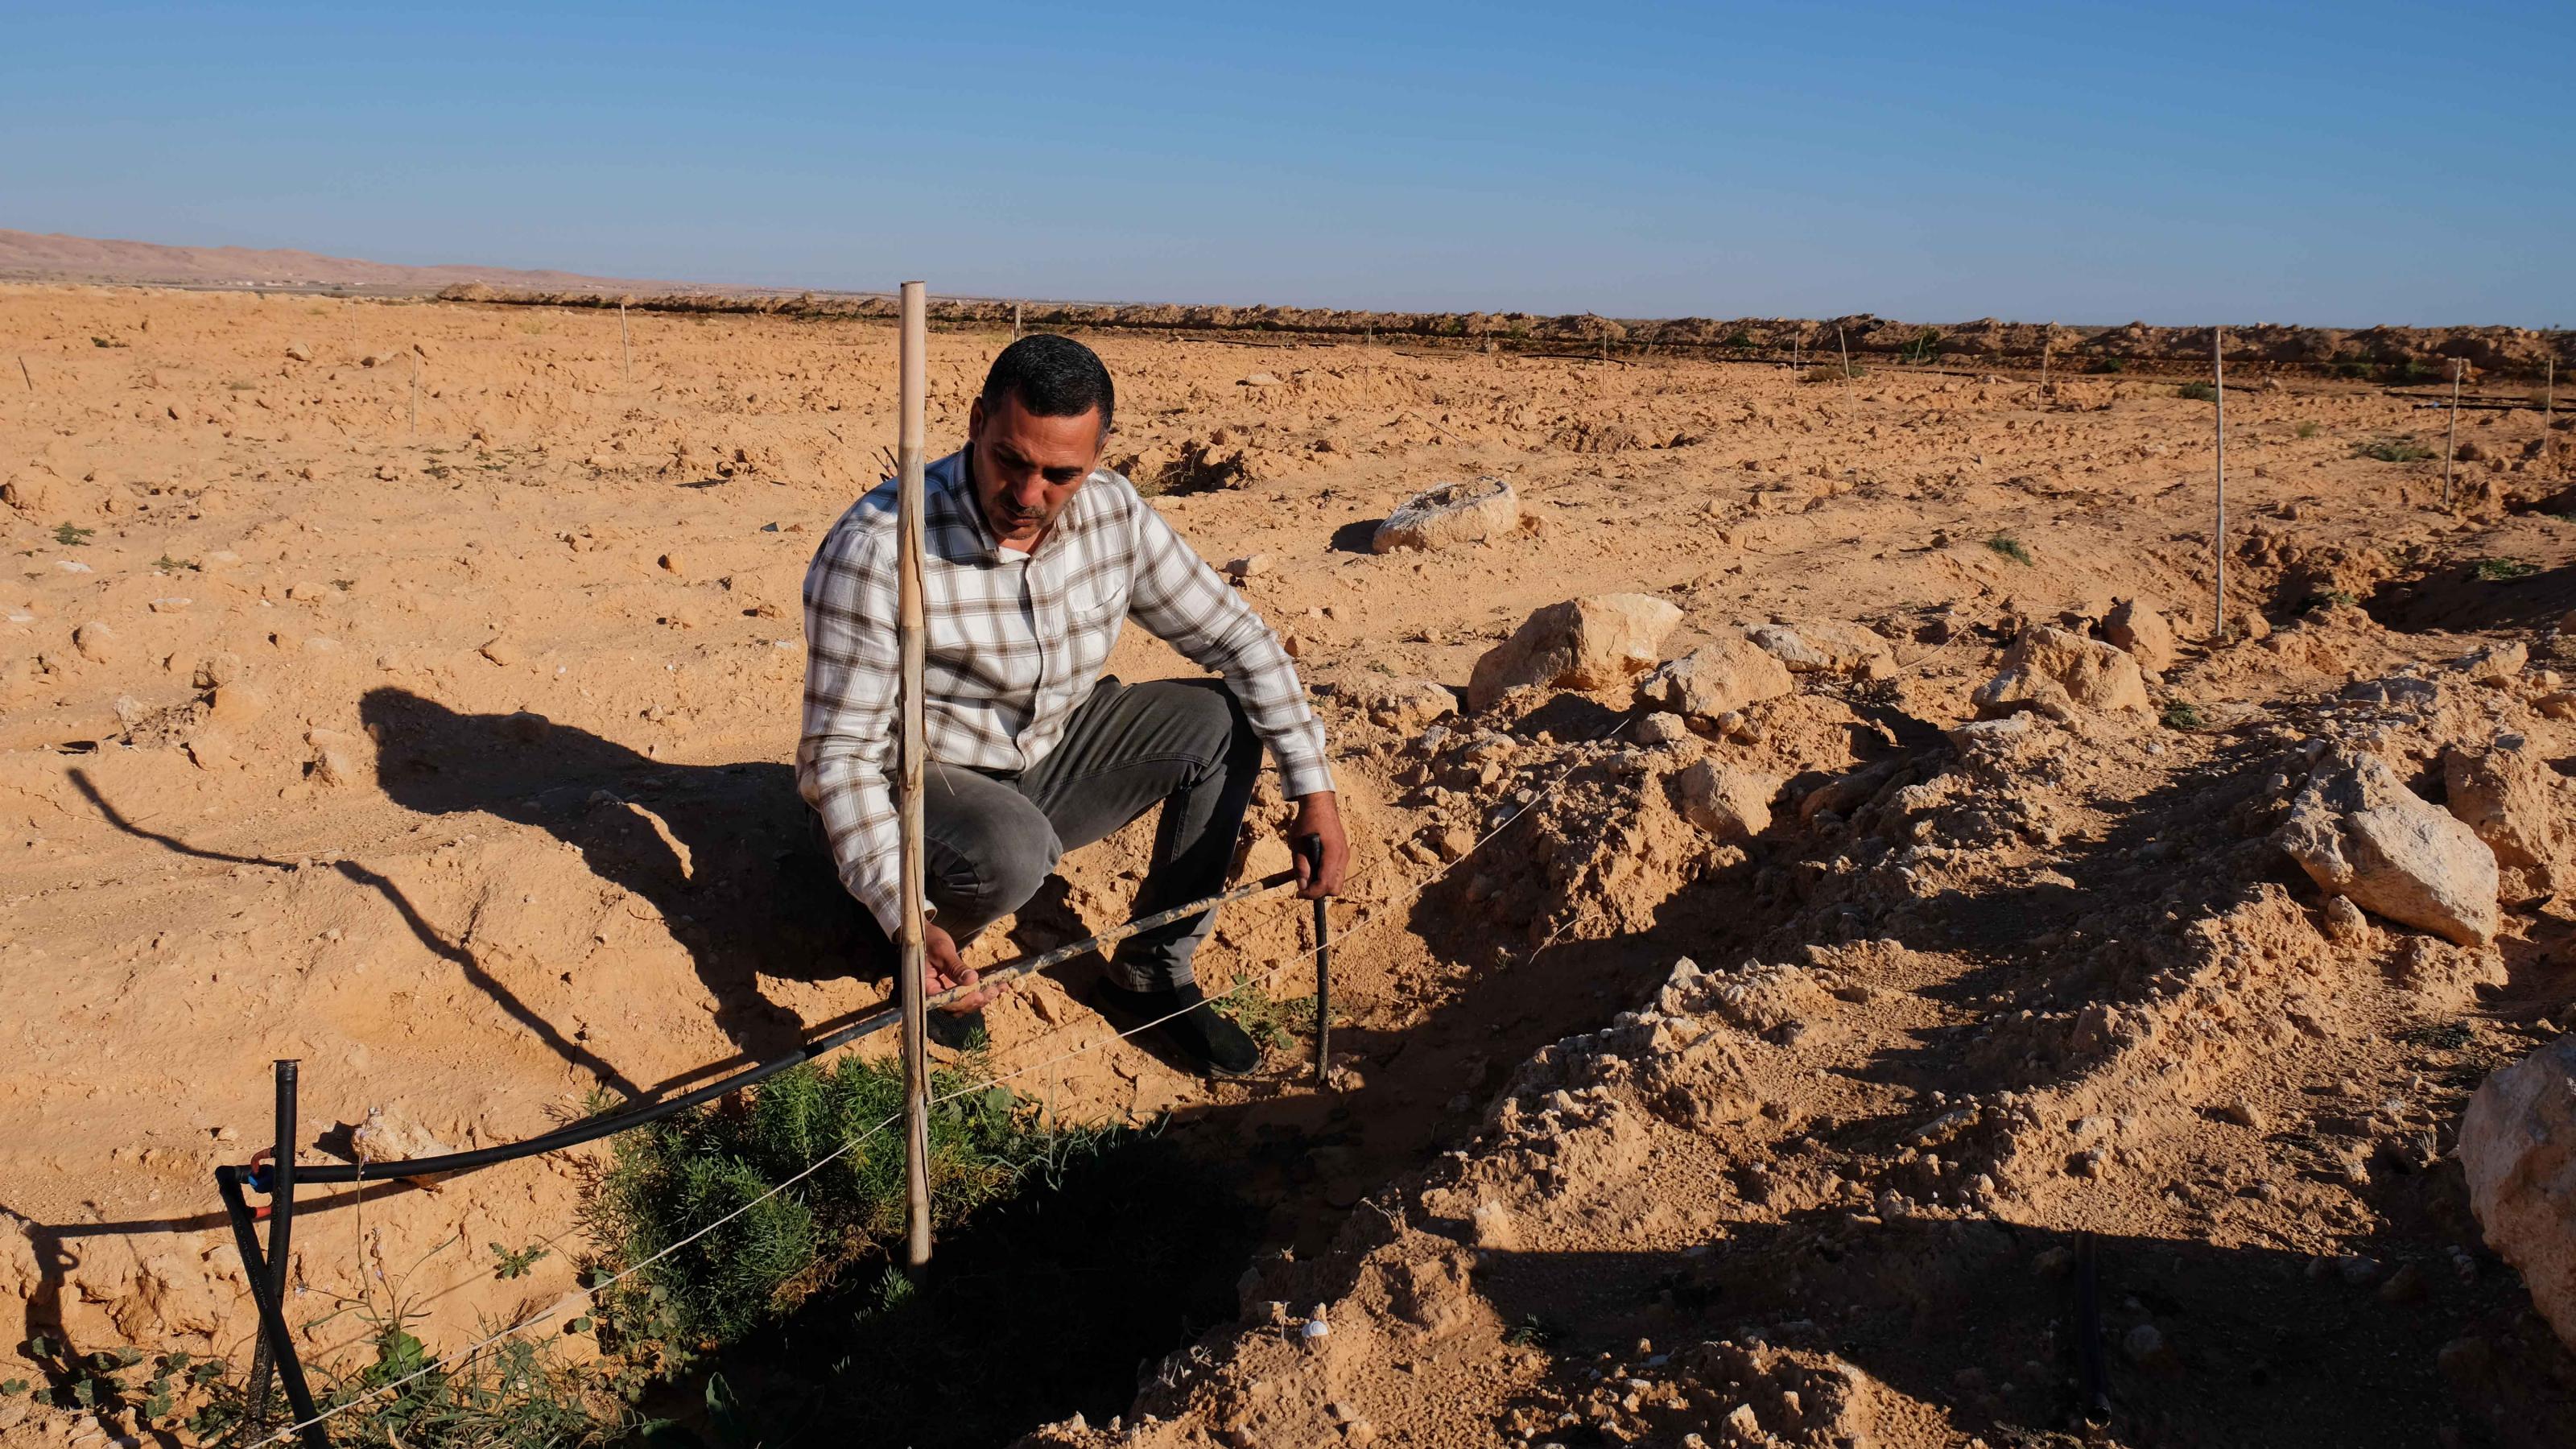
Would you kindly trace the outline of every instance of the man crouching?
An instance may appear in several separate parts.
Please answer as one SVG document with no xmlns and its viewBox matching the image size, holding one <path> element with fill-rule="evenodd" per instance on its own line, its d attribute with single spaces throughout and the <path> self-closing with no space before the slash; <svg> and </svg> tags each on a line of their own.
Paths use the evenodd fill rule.
<svg viewBox="0 0 2576 1449">
<path fill-rule="evenodd" d="M 1112 378 L 1092 350 L 1063 336 L 1032 335 L 999 353 L 971 410 L 967 447 L 928 466 L 924 483 L 926 955 L 930 991 L 975 983 L 959 946 L 1030 899 L 1065 851 L 1100 839 L 1160 804 L 1150 868 L 1132 910 L 1157 913 L 1222 891 L 1266 743 L 1298 808 L 1289 833 L 1322 837 L 1320 866 L 1298 859 L 1304 897 L 1335 894 L 1348 856 L 1320 727 L 1279 638 L 1120 475 L 1099 465 L 1115 409 Z M 900 930 L 899 825 L 892 787 L 899 681 L 896 483 L 888 480 L 847 509 L 820 545 L 803 584 L 808 660 L 797 768 L 800 792 L 819 817 L 842 882 L 892 937 Z M 1163 1040 L 1206 1073 L 1237 1076 L 1258 1067 L 1259 1047 L 1206 1004 L 1191 963 L 1214 913 L 1202 912 L 1120 942 L 1094 1003 L 1130 1025 L 1164 1017 Z M 1129 617 L 1220 678 L 1124 684 L 1099 672 Z M 977 1030 L 994 986 L 952 1002 L 940 1039 L 955 1044 Z"/>
</svg>

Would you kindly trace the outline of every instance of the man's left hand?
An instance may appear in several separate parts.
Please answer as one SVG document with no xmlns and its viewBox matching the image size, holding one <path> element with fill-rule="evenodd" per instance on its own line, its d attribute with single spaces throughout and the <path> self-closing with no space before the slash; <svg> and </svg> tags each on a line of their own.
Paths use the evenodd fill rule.
<svg viewBox="0 0 2576 1449">
<path fill-rule="evenodd" d="M 1348 861 L 1349 849 L 1334 792 L 1324 791 L 1300 797 L 1296 814 L 1286 831 L 1292 846 L 1302 899 L 1318 899 L 1338 895 Z M 1320 861 L 1313 861 L 1293 848 L 1307 835 L 1321 838 Z"/>
</svg>

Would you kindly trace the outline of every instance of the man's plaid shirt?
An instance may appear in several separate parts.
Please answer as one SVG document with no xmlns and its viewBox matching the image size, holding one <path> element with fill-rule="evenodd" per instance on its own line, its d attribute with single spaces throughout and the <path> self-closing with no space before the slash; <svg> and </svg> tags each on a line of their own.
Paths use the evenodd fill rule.
<svg viewBox="0 0 2576 1449">
<path fill-rule="evenodd" d="M 1029 556 L 1001 550 L 972 494 L 962 451 L 927 467 L 925 477 L 926 725 L 930 759 L 987 771 L 1014 772 L 1034 766 L 1057 745 L 1070 715 L 1088 696 L 1125 622 L 1130 617 L 1193 661 L 1223 677 L 1279 763 L 1290 797 L 1332 789 L 1323 735 L 1291 662 L 1273 631 L 1114 470 L 1099 469 L 1084 482 Z M 900 674 L 896 485 L 889 480 L 844 512 L 816 551 L 803 587 L 808 660 L 797 770 L 800 793 L 821 815 L 843 884 L 894 934 L 900 923 L 899 822 L 893 798 Z"/>
</svg>

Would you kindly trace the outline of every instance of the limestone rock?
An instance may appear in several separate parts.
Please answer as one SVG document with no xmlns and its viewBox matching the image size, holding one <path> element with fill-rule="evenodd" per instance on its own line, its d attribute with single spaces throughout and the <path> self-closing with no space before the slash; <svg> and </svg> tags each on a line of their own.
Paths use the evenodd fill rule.
<svg viewBox="0 0 2576 1449">
<path fill-rule="evenodd" d="M 1372 534 L 1372 552 L 1383 554 L 1400 549 L 1431 550 L 1509 537 L 1522 527 L 1522 515 L 1516 492 L 1508 482 L 1493 477 L 1449 484 L 1414 495 L 1394 510 Z"/>
<path fill-rule="evenodd" d="M 284 354 L 292 360 L 299 362 L 311 362 L 314 355 L 310 346 L 300 341 L 289 342 Z"/>
<path fill-rule="evenodd" d="M 94 620 L 80 625 L 74 630 L 73 643 L 81 656 L 97 663 L 111 663 L 121 657 L 122 650 L 115 631 L 103 622 Z"/>
<path fill-rule="evenodd" d="M 2418 797 L 2378 757 L 2338 746 L 2321 756 L 2274 839 L 2326 891 L 2343 895 L 2368 912 L 2438 934 L 2464 946 L 2491 942 L 2499 925 L 2496 855 L 2469 826 Z"/>
<path fill-rule="evenodd" d="M 1721 767 L 1713 761 L 1702 760 L 1674 775 L 1672 787 L 1676 805 L 1693 824 L 1719 841 L 1732 841 L 1759 834 L 1771 824 L 1770 801 L 1781 783 L 1777 777 Z"/>
<path fill-rule="evenodd" d="M 1591 690 L 1621 684 L 1638 672 L 1655 666 L 1662 641 L 1680 621 L 1683 611 L 1664 600 L 1640 593 L 1591 596 L 1548 606 L 1531 614 L 1509 640 L 1481 656 L 1472 670 L 1468 693 L 1470 709 L 1482 711 L 1511 688 L 1529 685 Z"/>
<path fill-rule="evenodd" d="M 2576 1349 L 2576 1035 L 2567 1035 L 2489 1076 L 2475 1093 L 2462 1119 L 2457 1147 L 2472 1205 L 2488 1245 L 2520 1271 L 2537 1309 L 2565 1344 Z"/>
<path fill-rule="evenodd" d="M 1639 683 L 1638 698 L 1695 720 L 1713 720 L 1754 703 L 1791 693 L 1795 684 L 1786 666 L 1748 640 L 1721 639 L 1664 664 Z"/>
<path fill-rule="evenodd" d="M 2520 868 L 2549 867 L 2560 855 L 2564 843 L 2556 772 L 2540 760 L 2519 735 L 2504 735 L 2482 751 L 2449 746 L 2442 757 L 2449 812 L 2467 825 L 2491 848 L 2499 865 Z"/>
<path fill-rule="evenodd" d="M 1980 713 L 1990 717 L 2032 708 L 2062 722 L 2079 723 L 2085 716 L 2123 713 L 2144 716 L 2152 712 L 2137 658 L 2112 646 L 2053 626 L 2039 626 L 2024 631 L 2006 655 L 2002 672 L 1977 691 L 1974 701 Z"/>
<path fill-rule="evenodd" d="M 2142 600 L 2133 599 L 2118 602 L 2104 621 L 2104 631 L 2111 643 L 2130 654 L 2144 670 L 2158 674 L 2171 667 L 2176 656 L 2176 639 L 2170 624 L 2159 612 Z"/>
<path fill-rule="evenodd" d="M 1681 716 L 1666 711 L 1646 714 L 1634 727 L 1631 734 L 1639 743 L 1652 746 L 1677 743 L 1689 737 L 1690 733 L 1687 723 Z"/>
<path fill-rule="evenodd" d="M 1868 629 L 1845 623 L 1826 621 L 1791 626 L 1777 623 L 1761 625 L 1746 631 L 1751 642 L 1778 660 L 1793 673 L 1843 673 L 1878 679 L 1894 674 L 1894 656 L 1887 642 Z"/>
</svg>

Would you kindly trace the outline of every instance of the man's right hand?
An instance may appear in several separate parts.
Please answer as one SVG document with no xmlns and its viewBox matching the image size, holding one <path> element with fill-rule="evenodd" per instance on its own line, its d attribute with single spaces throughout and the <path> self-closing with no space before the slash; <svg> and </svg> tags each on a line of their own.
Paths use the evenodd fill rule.
<svg viewBox="0 0 2576 1449">
<path fill-rule="evenodd" d="M 945 930 L 934 923 L 925 922 L 925 992 L 933 995 L 955 987 L 973 985 L 980 979 L 978 973 L 964 965 L 955 942 Z M 1003 984 L 997 983 L 944 1004 L 940 1009 L 951 1014 L 962 1014 L 980 1009 L 1002 993 Z"/>
</svg>

